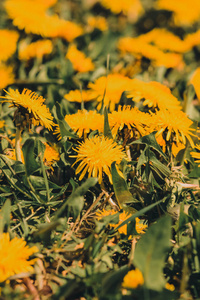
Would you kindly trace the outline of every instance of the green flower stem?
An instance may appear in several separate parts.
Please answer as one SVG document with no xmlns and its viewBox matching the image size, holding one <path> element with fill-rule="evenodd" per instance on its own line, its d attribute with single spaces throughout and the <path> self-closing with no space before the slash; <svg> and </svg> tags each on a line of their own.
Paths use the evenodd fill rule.
<svg viewBox="0 0 200 300">
<path fill-rule="evenodd" d="M 21 145 L 20 141 L 21 137 L 21 131 L 20 127 L 17 127 L 16 130 L 15 144 L 15 148 L 16 160 L 22 162 L 21 149 Z"/>
</svg>

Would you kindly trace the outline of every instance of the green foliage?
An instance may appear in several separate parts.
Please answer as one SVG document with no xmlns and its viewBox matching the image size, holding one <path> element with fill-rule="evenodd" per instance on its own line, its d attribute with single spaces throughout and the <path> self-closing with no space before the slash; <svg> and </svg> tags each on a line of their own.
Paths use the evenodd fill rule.
<svg viewBox="0 0 200 300">
<path fill-rule="evenodd" d="M 168 215 L 159 219 L 157 223 L 150 226 L 147 232 L 141 238 L 138 242 L 136 248 L 134 258 L 134 263 L 142 272 L 144 276 L 145 284 L 147 288 L 158 291 L 161 291 L 165 285 L 166 282 L 163 275 L 163 271 L 165 264 L 166 257 L 167 257 L 170 245 L 169 241 L 171 237 L 171 219 Z"/>
</svg>

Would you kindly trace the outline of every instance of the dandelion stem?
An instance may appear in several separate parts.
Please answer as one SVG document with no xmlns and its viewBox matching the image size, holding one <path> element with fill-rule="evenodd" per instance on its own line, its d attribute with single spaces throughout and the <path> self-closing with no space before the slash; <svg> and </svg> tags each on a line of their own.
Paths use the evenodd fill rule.
<svg viewBox="0 0 200 300">
<path fill-rule="evenodd" d="M 21 140 L 21 131 L 20 127 L 17 127 L 16 130 L 15 146 L 16 160 L 22 162 L 21 149 L 20 138 Z"/>
</svg>

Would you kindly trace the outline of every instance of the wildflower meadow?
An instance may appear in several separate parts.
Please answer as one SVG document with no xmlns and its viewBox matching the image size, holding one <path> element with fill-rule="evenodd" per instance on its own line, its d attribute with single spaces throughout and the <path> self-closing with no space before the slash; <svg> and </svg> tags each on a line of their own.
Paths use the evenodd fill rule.
<svg viewBox="0 0 200 300">
<path fill-rule="evenodd" d="M 0 300 L 48 300 L 185 300 L 200 299 L 200 126 L 200 0 L 0 0 Z"/>
</svg>

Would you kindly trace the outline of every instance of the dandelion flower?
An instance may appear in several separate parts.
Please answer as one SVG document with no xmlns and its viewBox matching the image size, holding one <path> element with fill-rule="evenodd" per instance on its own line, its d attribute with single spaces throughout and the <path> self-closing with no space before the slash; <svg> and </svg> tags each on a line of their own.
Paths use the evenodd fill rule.
<svg viewBox="0 0 200 300">
<path fill-rule="evenodd" d="M 169 0 L 158 0 L 156 4 L 156 5 L 159 9 L 163 9 L 171 11 L 174 13 L 174 20 L 176 24 L 177 25 L 181 26 L 186 25 L 186 26 L 191 25 L 195 22 L 199 20 L 200 16 L 200 4 L 199 0 L 190 0 L 192 1 L 184 0 L 175 0 L 177 1 Z"/>
<path fill-rule="evenodd" d="M 29 59 L 37 57 L 38 58 L 42 58 L 43 56 L 51 53 L 53 48 L 52 42 L 50 40 L 46 40 L 44 39 L 31 43 L 32 44 L 27 44 L 26 40 L 21 41 L 19 44 L 19 59 L 22 60 L 29 60 Z"/>
<path fill-rule="evenodd" d="M 189 44 L 184 42 L 186 41 L 180 39 L 179 37 L 175 35 L 171 32 L 163 28 L 156 28 L 150 31 L 145 34 L 139 36 L 139 40 L 151 44 L 155 45 L 161 50 L 171 51 L 173 52 L 182 53 L 186 52 L 191 49 L 190 48 L 188 45 Z"/>
<path fill-rule="evenodd" d="M 68 115 L 65 116 L 65 120 L 67 123 L 80 138 L 84 135 L 85 138 L 90 131 L 98 130 L 99 132 L 103 132 L 104 126 L 104 116 L 100 114 L 99 115 L 96 111 L 78 110 L 78 112 L 74 114 Z M 59 140 L 61 138 L 59 126 L 58 125 L 54 132 L 57 135 Z"/>
<path fill-rule="evenodd" d="M 46 143 L 44 143 L 45 147 L 44 155 L 43 157 L 43 161 L 45 165 L 52 168 L 52 164 L 56 162 L 57 161 L 59 161 L 60 157 L 59 152 L 53 147 Z"/>
<path fill-rule="evenodd" d="M 81 103 L 82 101 L 84 102 L 88 102 L 94 100 L 95 96 L 96 95 L 89 90 L 81 90 L 81 92 L 78 88 L 77 90 L 73 90 L 68 93 L 64 95 L 64 98 L 71 102 L 77 102 Z"/>
<path fill-rule="evenodd" d="M 96 111 L 92 111 L 82 110 L 84 111 L 79 110 L 77 113 L 65 116 L 65 120 L 72 129 L 76 132 L 79 137 L 82 137 L 84 133 L 85 134 L 89 133 L 91 131 L 95 130 L 99 130 L 99 132 L 102 132 L 104 127 L 104 119 L 103 115 L 98 114 Z"/>
<path fill-rule="evenodd" d="M 58 15 L 54 14 L 55 15 L 48 15 L 46 11 L 47 7 L 45 1 L 23 0 L 6 0 L 4 4 L 6 10 L 9 16 L 13 20 L 13 24 L 19 28 L 20 30 L 24 29 L 28 34 L 31 33 L 41 35 L 45 37 L 50 37 L 54 38 L 57 37 L 61 37 L 65 39 L 70 42 L 78 36 L 82 34 L 83 30 L 80 26 L 70 21 L 64 20 L 65 19 L 60 19 Z"/>
<path fill-rule="evenodd" d="M 118 0 L 113 1 L 111 0 L 100 0 L 100 3 L 105 7 L 111 10 L 113 13 L 118 14 L 122 12 L 130 17 L 129 18 L 129 19 L 135 21 L 143 12 L 143 8 L 141 4 L 140 0 L 126 0 L 122 1 Z"/>
<path fill-rule="evenodd" d="M 0 129 L 4 128 L 5 125 L 5 121 L 1 120 L 0 121 Z"/>
<path fill-rule="evenodd" d="M 129 78 L 120 74 L 109 74 L 107 77 L 103 76 L 99 78 L 93 83 L 88 83 L 88 87 L 93 94 L 95 97 L 96 95 L 97 101 L 100 102 L 99 108 L 100 106 L 105 92 L 104 103 L 105 106 L 109 106 L 111 111 L 115 110 L 115 105 L 119 103 L 122 93 L 125 91 L 131 90 L 131 86 L 132 80 Z"/>
<path fill-rule="evenodd" d="M 32 124 L 36 126 L 40 124 L 50 130 L 52 130 L 52 126 L 54 125 L 53 121 L 53 117 L 50 112 L 49 110 L 44 103 L 45 99 L 41 96 L 39 96 L 34 92 L 30 91 L 32 90 L 24 89 L 21 94 L 18 90 L 16 90 L 10 89 L 8 93 L 8 91 L 6 91 L 7 95 L 3 97 L 2 95 L 1 98 L 5 99 L 4 102 L 9 102 L 13 104 L 11 106 L 17 107 L 19 112 L 20 113 L 22 118 L 21 118 L 20 122 L 22 122 L 23 123 L 19 126 L 26 127 L 23 125 L 29 125 L 29 127 L 31 122 Z"/>
<path fill-rule="evenodd" d="M 168 52 L 166 53 L 164 52 L 155 45 L 153 45 L 147 42 L 143 36 L 139 37 L 134 37 L 136 38 L 128 37 L 120 38 L 118 44 L 118 49 L 123 53 L 121 54 L 128 53 L 129 53 L 139 58 L 145 57 L 151 60 L 155 66 L 164 66 L 167 68 L 182 68 L 184 64 L 183 61 L 182 56 L 181 54 Z"/>
<path fill-rule="evenodd" d="M 112 140 L 102 136 L 95 136 L 92 138 L 87 139 L 83 142 L 75 149 L 73 149 L 77 152 L 76 159 L 74 165 L 79 162 L 81 162 L 76 170 L 76 174 L 81 173 L 79 180 L 82 180 L 86 173 L 88 172 L 88 177 L 98 177 L 100 183 L 102 182 L 103 172 L 109 177 L 110 182 L 112 182 L 111 175 L 111 164 L 115 161 L 118 166 L 122 159 L 126 157 L 122 147 Z"/>
<path fill-rule="evenodd" d="M 108 25 L 106 19 L 104 17 L 100 16 L 90 16 L 89 18 L 88 16 L 87 23 L 89 27 L 89 31 L 90 31 L 96 28 L 100 30 L 101 31 L 106 31 L 108 29 Z"/>
<path fill-rule="evenodd" d="M 25 241 L 16 237 L 14 239 L 10 240 L 10 238 L 9 233 L 4 233 L 0 235 L 0 254 L 1 258 L 0 263 L 0 282 L 3 282 L 11 276 L 22 273 L 27 272 L 33 272 L 33 268 L 32 266 L 35 262 L 35 260 L 29 260 L 29 257 L 33 254 L 37 252 L 38 252 L 38 248 L 35 246 L 30 248 L 27 246 Z"/>
<path fill-rule="evenodd" d="M 17 43 L 19 36 L 19 34 L 15 31 L 8 30 L 4 29 L 0 29 L 0 62 L 8 60 L 15 52 L 16 51 Z"/>
<path fill-rule="evenodd" d="M 196 32 L 185 35 L 187 36 L 184 38 L 184 42 L 190 51 L 194 46 L 198 46 L 200 43 L 200 30 L 197 30 Z"/>
<path fill-rule="evenodd" d="M 181 107 L 180 103 L 176 97 L 172 95 L 172 94 L 169 88 L 162 84 L 158 82 L 153 81 L 149 82 L 142 82 L 144 81 L 138 79 L 134 79 L 132 83 L 132 90 L 127 94 L 132 97 L 133 97 L 133 100 L 137 102 L 139 100 L 144 98 L 145 99 L 143 103 L 144 107 L 146 105 L 151 108 L 152 107 L 157 107 L 162 110 L 163 109 L 174 112 L 175 111 L 179 111 Z"/>
<path fill-rule="evenodd" d="M 123 280 L 122 286 L 125 288 L 132 289 L 134 289 L 144 284 L 144 279 L 142 274 L 140 270 L 138 269 L 134 269 L 136 270 L 132 270 L 128 272 L 125 276 Z"/>
<path fill-rule="evenodd" d="M 123 222 L 131 216 L 132 215 L 127 212 L 123 211 L 123 212 L 119 214 L 119 222 L 116 224 L 108 224 L 112 227 L 117 228 Z M 113 215 L 114 215 L 117 213 L 116 211 L 112 209 L 113 210 L 107 210 L 103 209 L 102 211 L 97 211 L 96 214 L 97 218 L 100 219 L 106 216 Z M 141 223 L 139 218 L 137 218 L 135 219 L 136 225 L 135 223 L 135 228 L 138 234 L 144 233 L 144 231 L 147 227 L 147 225 L 145 225 L 142 223 Z M 127 224 L 118 229 L 119 233 L 127 235 Z"/>
<path fill-rule="evenodd" d="M 175 289 L 175 286 L 173 284 L 167 283 L 166 282 L 165 289 L 172 291 L 176 290 Z"/>
<path fill-rule="evenodd" d="M 156 137 L 160 135 L 164 132 L 166 132 L 166 141 L 169 141 L 172 136 L 174 135 L 174 136 L 176 143 L 180 143 L 186 144 L 186 140 L 187 138 L 190 144 L 194 149 L 194 143 L 192 139 L 192 136 L 196 137 L 193 133 L 194 129 L 190 127 L 193 123 L 187 116 L 184 112 L 180 111 L 176 111 L 176 114 L 174 118 L 174 112 L 170 112 L 166 110 L 161 110 L 156 112 L 157 113 L 152 116 L 152 126 L 151 131 L 157 130 Z"/>
<path fill-rule="evenodd" d="M 89 57 L 86 57 L 84 53 L 78 50 L 75 45 L 70 45 L 68 51 L 66 55 L 66 58 L 70 60 L 73 66 L 74 70 L 81 73 L 88 72 L 94 70 L 94 65 L 92 61 Z"/>
<path fill-rule="evenodd" d="M 14 77 L 13 68 L 10 66 L 8 66 L 2 63 L 2 65 L 0 62 L 0 79 L 1 77 L 0 84 L 0 90 L 6 88 L 6 87 L 14 82 Z"/>
<path fill-rule="evenodd" d="M 110 114 L 109 115 L 109 124 L 112 130 L 113 135 L 116 136 L 118 130 L 122 130 L 125 125 L 130 129 L 135 128 L 140 134 L 141 135 L 145 135 L 146 133 L 145 127 L 147 127 L 151 122 L 151 115 L 140 111 L 137 107 L 132 108 L 129 106 L 122 106 L 124 107 L 118 106 L 118 111 L 114 111 Z"/>
</svg>

